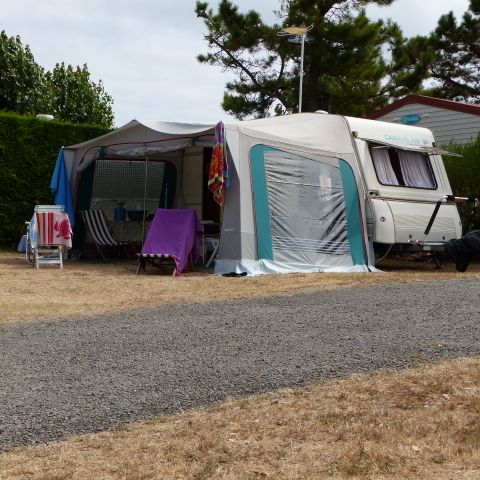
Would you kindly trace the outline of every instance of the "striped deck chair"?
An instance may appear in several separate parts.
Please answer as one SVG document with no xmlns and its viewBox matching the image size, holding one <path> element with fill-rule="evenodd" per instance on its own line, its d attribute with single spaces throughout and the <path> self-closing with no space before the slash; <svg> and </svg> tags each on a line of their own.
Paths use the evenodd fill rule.
<svg viewBox="0 0 480 480">
<path fill-rule="evenodd" d="M 126 248 L 127 242 L 120 242 L 114 239 L 108 227 L 102 210 L 84 210 L 80 212 L 82 219 L 90 234 L 99 253 L 103 260 L 106 260 L 102 250 L 106 248 L 115 247 L 122 248 L 127 254 L 130 259 Z"/>
<path fill-rule="evenodd" d="M 59 265 L 62 270 L 63 264 L 64 252 L 68 249 L 72 247 L 72 230 L 67 212 L 63 212 L 64 206 L 40 206 L 36 205 L 34 215 L 30 223 L 28 232 L 29 238 L 29 244 L 26 248 L 31 248 L 32 254 L 33 267 L 39 269 L 40 265 Z"/>
</svg>

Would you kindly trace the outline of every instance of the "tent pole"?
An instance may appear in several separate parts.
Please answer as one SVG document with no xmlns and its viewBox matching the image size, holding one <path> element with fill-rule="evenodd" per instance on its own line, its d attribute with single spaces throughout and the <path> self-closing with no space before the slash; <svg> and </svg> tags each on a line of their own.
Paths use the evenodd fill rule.
<svg viewBox="0 0 480 480">
<path fill-rule="evenodd" d="M 148 163 L 148 153 L 145 158 L 146 158 L 145 164 L 144 185 L 144 192 L 143 207 L 142 228 L 142 249 L 145 238 L 145 229 L 146 209 L 146 205 L 147 185 Z"/>
</svg>

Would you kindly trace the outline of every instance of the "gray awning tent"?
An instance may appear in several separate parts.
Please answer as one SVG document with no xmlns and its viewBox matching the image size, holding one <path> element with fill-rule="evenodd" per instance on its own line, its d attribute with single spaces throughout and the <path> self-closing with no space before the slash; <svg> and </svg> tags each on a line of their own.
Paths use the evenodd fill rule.
<svg viewBox="0 0 480 480">
<path fill-rule="evenodd" d="M 152 155 L 174 151 L 180 151 L 194 145 L 196 140 L 213 146 L 214 125 L 194 124 L 167 122 L 144 122 L 133 120 L 125 125 L 102 136 L 71 146 L 65 147 L 65 157 L 69 170 L 71 185 L 75 186 L 78 173 L 87 168 L 91 162 L 97 159 L 101 148 L 108 148 L 112 154 L 127 156 L 144 156 L 148 154 Z"/>
</svg>

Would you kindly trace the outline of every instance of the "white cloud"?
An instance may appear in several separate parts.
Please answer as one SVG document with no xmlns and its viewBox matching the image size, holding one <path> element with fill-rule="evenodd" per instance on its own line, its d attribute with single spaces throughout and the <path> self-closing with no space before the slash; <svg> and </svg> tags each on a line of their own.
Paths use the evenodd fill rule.
<svg viewBox="0 0 480 480">
<path fill-rule="evenodd" d="M 406 36 L 425 35 L 434 30 L 441 15 L 452 10 L 459 19 L 468 8 L 469 4 L 469 0 L 398 0 L 388 7 L 369 6 L 367 12 L 370 17 L 375 19 L 380 18 L 391 18 L 401 26 L 403 31 Z"/>
<path fill-rule="evenodd" d="M 203 36 L 205 30 L 202 21 L 194 15 L 195 0 L 168 1 L 164 0 L 42 0 L 18 0 L 2 6 L 2 27 L 10 36 L 19 34 L 24 43 L 29 44 L 38 63 L 49 69 L 59 62 L 76 65 L 87 63 L 94 82 L 102 79 L 106 90 L 113 98 L 117 126 L 135 118 L 200 122 L 213 121 L 226 117 L 220 106 L 225 83 L 231 77 L 217 68 L 199 64 L 196 59 L 197 54 L 207 51 Z M 426 34 L 434 28 L 440 15 L 452 9 L 460 16 L 468 6 L 468 0 L 397 0 L 393 6 L 387 8 L 369 7 L 368 13 L 375 18 L 390 16 L 401 25 L 407 35 Z M 271 22 L 276 21 L 272 11 L 280 4 L 277 0 L 263 0 L 259 6 L 258 0 L 238 0 L 242 11 L 257 9 Z"/>
</svg>

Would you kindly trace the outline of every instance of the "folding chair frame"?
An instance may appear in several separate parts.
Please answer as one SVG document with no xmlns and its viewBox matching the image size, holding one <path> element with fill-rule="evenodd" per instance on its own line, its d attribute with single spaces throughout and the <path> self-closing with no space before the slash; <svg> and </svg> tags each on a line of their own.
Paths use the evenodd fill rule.
<svg viewBox="0 0 480 480">
<path fill-rule="evenodd" d="M 64 247 L 62 246 L 49 247 L 38 245 L 33 251 L 33 268 L 39 269 L 39 265 L 60 265 L 60 268 L 63 269 L 63 263 Z M 40 256 L 40 254 L 48 254 L 48 256 Z M 58 257 L 54 254 L 58 251 Z"/>
<path fill-rule="evenodd" d="M 63 246 L 50 246 L 38 244 L 36 248 L 32 248 L 31 240 L 30 222 L 25 222 L 26 228 L 26 234 L 25 257 L 28 263 L 32 264 L 33 268 L 39 269 L 40 265 L 59 265 L 62 270 L 63 268 L 63 258 L 65 250 Z M 64 213 L 65 209 L 64 205 L 36 205 L 34 209 L 34 216 L 38 213 L 57 212 Z"/>
<path fill-rule="evenodd" d="M 219 237 L 207 236 L 202 237 L 202 260 L 206 268 L 208 268 L 214 260 L 218 253 L 220 240 Z M 212 252 L 206 262 L 206 257 L 207 257 L 206 253 L 209 247 L 211 247 Z"/>
<path fill-rule="evenodd" d="M 127 247 L 127 242 L 120 242 L 114 239 L 108 227 L 104 214 L 102 210 L 84 210 L 80 212 L 82 220 L 93 241 L 94 245 L 102 259 L 106 262 L 106 258 L 101 248 L 119 247 L 118 248 L 123 250 L 127 257 L 130 258 Z"/>
<path fill-rule="evenodd" d="M 163 268 L 165 260 L 173 261 L 175 266 L 173 271 L 172 276 L 179 276 L 182 274 L 178 272 L 176 264 L 176 255 L 158 254 L 142 254 L 138 254 L 138 264 L 136 273 L 137 275 L 141 272 L 146 273 L 146 264 L 148 263 L 152 266 L 159 268 Z M 190 252 L 188 260 L 188 263 L 192 271 L 194 271 L 194 265 L 192 255 Z"/>
</svg>

